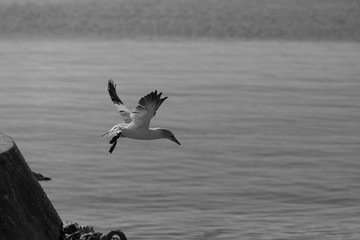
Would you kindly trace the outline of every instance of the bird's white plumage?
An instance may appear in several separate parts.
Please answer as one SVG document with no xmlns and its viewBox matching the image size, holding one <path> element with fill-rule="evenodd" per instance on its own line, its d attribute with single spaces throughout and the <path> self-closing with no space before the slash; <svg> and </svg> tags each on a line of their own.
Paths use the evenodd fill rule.
<svg viewBox="0 0 360 240">
<path fill-rule="evenodd" d="M 108 90 L 110 97 L 123 119 L 123 122 L 114 126 L 107 132 L 102 136 L 114 137 L 109 143 L 114 145 L 111 147 L 110 152 L 111 153 L 115 147 L 119 137 L 126 137 L 136 139 L 148 140 L 155 139 L 166 138 L 170 140 L 175 142 L 180 145 L 178 141 L 174 136 L 171 131 L 161 128 L 149 128 L 152 117 L 155 116 L 156 112 L 161 105 L 168 97 L 161 98 L 162 93 L 158 94 L 156 90 L 148 94 L 140 99 L 137 106 L 136 106 L 131 113 L 128 108 L 124 104 L 118 96 L 116 90 L 116 86 L 112 80 L 108 80 Z"/>
</svg>

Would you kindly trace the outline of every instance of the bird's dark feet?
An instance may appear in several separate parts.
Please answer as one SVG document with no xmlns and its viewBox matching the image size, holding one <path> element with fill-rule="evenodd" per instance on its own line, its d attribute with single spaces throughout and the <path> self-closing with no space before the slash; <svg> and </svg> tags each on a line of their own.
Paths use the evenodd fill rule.
<svg viewBox="0 0 360 240">
<path fill-rule="evenodd" d="M 115 136 L 110 140 L 109 144 L 113 144 L 116 143 L 117 140 L 120 136 L 120 134 L 119 134 Z"/>
<path fill-rule="evenodd" d="M 109 144 L 112 144 L 111 149 L 110 147 L 109 153 L 111 154 L 115 148 L 116 147 L 118 138 L 120 138 L 121 134 L 121 131 L 119 134 L 115 136 L 110 140 Z"/>
</svg>

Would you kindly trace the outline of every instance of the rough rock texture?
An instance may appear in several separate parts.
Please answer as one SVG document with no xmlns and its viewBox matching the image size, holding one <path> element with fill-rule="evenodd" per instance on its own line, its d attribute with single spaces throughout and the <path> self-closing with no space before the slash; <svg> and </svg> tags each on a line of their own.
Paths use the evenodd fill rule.
<svg viewBox="0 0 360 240">
<path fill-rule="evenodd" d="M 14 142 L 11 138 L 0 133 L 0 240 L 9 240 L 13 239 L 20 240 L 57 240 L 61 239 L 62 222 L 56 211 L 40 185 Z"/>
</svg>

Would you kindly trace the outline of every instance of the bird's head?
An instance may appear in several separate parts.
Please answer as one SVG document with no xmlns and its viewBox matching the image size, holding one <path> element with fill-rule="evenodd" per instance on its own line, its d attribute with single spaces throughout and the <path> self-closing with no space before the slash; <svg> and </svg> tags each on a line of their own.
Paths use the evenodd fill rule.
<svg viewBox="0 0 360 240">
<path fill-rule="evenodd" d="M 179 141 L 175 138 L 174 134 L 169 130 L 165 129 L 161 129 L 161 134 L 163 138 L 166 138 L 178 144 L 179 145 L 181 145 Z"/>
</svg>

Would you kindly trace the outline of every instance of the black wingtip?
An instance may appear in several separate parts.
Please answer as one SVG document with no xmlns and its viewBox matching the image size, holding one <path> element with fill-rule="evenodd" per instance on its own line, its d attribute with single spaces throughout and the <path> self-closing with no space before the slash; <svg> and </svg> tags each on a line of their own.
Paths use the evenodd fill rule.
<svg viewBox="0 0 360 240">
<path fill-rule="evenodd" d="M 159 104 L 161 104 L 169 97 L 165 97 L 161 99 L 161 103 Z"/>
<path fill-rule="evenodd" d="M 116 84 L 114 82 L 114 80 L 113 82 L 110 78 L 108 81 L 108 87 L 109 89 L 111 85 L 113 87 L 116 88 Z"/>
<path fill-rule="evenodd" d="M 116 90 L 116 86 L 117 86 L 111 79 L 109 80 L 108 81 L 108 92 L 113 103 L 122 104 L 123 104 L 123 103 L 119 97 L 118 96 Z"/>
<path fill-rule="evenodd" d="M 109 92 L 111 90 L 116 90 L 116 84 L 110 79 L 108 82 L 108 88 Z"/>
<path fill-rule="evenodd" d="M 157 90 L 154 90 L 140 99 L 137 107 L 141 107 L 146 105 L 148 102 L 151 103 L 155 104 L 154 111 L 155 111 L 154 114 L 155 116 L 156 112 L 160 106 L 168 97 L 161 98 L 162 94 L 162 92 L 161 92 L 158 94 Z"/>
</svg>

